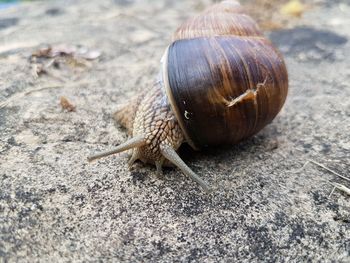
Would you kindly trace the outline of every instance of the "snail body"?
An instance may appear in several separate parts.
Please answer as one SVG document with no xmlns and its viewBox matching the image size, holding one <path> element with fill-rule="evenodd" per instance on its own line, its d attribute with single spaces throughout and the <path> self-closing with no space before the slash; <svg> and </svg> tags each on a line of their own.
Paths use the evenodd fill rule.
<svg viewBox="0 0 350 263">
<path fill-rule="evenodd" d="M 162 68 L 159 79 L 150 90 L 145 91 L 115 113 L 115 119 L 127 129 L 132 138 L 119 146 L 113 151 L 92 156 L 90 160 L 129 149 L 134 149 L 129 165 L 138 159 L 144 162 L 155 164 L 160 174 L 162 165 L 173 164 L 201 185 L 205 190 L 209 191 L 207 184 L 186 165 L 175 152 L 185 141 L 195 149 L 213 145 L 236 143 L 255 134 L 272 121 L 284 104 L 288 89 L 288 75 L 282 56 L 269 41 L 265 38 L 252 18 L 245 14 L 243 9 L 236 1 L 224 1 L 209 8 L 199 15 L 187 21 L 177 29 L 173 36 L 173 42 L 168 46 L 162 59 Z"/>
</svg>

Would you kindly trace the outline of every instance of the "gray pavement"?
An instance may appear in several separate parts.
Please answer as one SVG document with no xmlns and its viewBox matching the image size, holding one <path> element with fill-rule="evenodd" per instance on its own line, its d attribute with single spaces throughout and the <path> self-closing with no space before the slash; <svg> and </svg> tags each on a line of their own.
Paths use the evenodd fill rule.
<svg viewBox="0 0 350 263">
<path fill-rule="evenodd" d="M 129 172 L 126 153 L 88 164 L 86 158 L 90 153 L 109 149 L 127 138 L 125 131 L 112 120 L 112 112 L 129 98 L 152 85 L 159 68 L 159 61 L 172 33 L 181 22 L 210 4 L 210 0 L 166 1 L 139 1 L 119 0 L 88 1 L 68 0 L 27 3 L 0 11 L 0 126 L 0 262 L 66 262 L 70 261 L 163 262 L 350 262 L 350 197 L 337 189 L 330 197 L 333 186 L 328 181 L 340 183 L 349 188 L 350 183 L 312 163 L 301 169 L 308 159 L 316 161 L 344 176 L 350 177 L 350 6 L 348 1 L 317 1 L 294 26 L 267 34 L 285 55 L 290 77 L 290 91 L 285 107 L 275 120 L 256 136 L 235 146 L 212 148 L 194 153 L 188 146 L 181 149 L 182 156 L 190 166 L 217 190 L 208 196 L 176 169 L 166 169 L 163 181 L 157 178 L 154 167 L 138 163 Z M 81 66 L 62 63 L 58 68 L 53 66 L 48 73 L 35 78 L 29 59 L 32 52 L 45 45 L 62 43 L 82 46 L 102 51 L 102 56 Z M 64 111 L 58 103 L 62 95 L 77 107 L 75 112 Z"/>
</svg>

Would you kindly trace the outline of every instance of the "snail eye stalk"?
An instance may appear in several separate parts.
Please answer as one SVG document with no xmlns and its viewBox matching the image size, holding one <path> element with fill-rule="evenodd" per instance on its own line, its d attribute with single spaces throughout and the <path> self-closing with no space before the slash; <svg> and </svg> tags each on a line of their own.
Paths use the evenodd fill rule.
<svg viewBox="0 0 350 263">
<path fill-rule="evenodd" d="M 143 136 L 140 135 L 132 138 L 129 140 L 121 144 L 114 149 L 109 151 L 104 152 L 94 155 L 92 155 L 88 157 L 88 161 L 91 162 L 98 159 L 114 154 L 122 152 L 133 148 L 142 146 L 146 144 L 146 142 Z"/>
<path fill-rule="evenodd" d="M 202 187 L 204 191 L 208 193 L 212 191 L 211 190 L 207 183 L 202 179 L 187 166 L 172 147 L 171 147 L 167 145 L 160 147 L 162 153 L 164 157 L 174 164 L 176 166 L 186 175 L 196 182 Z"/>
</svg>

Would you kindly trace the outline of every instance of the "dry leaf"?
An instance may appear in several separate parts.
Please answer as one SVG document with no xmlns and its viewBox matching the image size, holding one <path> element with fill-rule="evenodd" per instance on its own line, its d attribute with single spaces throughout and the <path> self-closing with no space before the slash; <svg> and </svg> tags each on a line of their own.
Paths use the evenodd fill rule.
<svg viewBox="0 0 350 263">
<path fill-rule="evenodd" d="M 47 72 L 45 68 L 44 68 L 43 64 L 36 64 L 36 63 L 32 65 L 32 74 L 35 79 L 39 77 L 40 75 L 48 73 Z"/>
<path fill-rule="evenodd" d="M 76 56 L 87 60 L 94 60 L 100 57 L 101 56 L 101 52 L 97 50 L 89 50 L 89 49 L 85 47 L 81 47 L 77 50 L 76 55 Z"/>
<path fill-rule="evenodd" d="M 101 52 L 96 50 L 91 50 L 86 47 L 82 46 L 71 46 L 63 44 L 61 45 L 51 46 L 45 47 L 47 48 L 42 48 L 34 52 L 33 51 L 32 57 L 41 58 L 67 57 L 82 58 L 80 59 L 92 60 L 97 59 L 101 54 Z"/>
<path fill-rule="evenodd" d="M 32 53 L 32 57 L 38 58 L 42 58 L 42 57 L 46 58 L 51 57 L 51 48 L 50 46 L 48 47 L 37 50 Z"/>
<path fill-rule="evenodd" d="M 68 111 L 69 112 L 75 111 L 76 107 L 77 106 L 75 106 L 70 102 L 69 101 L 66 97 L 62 96 L 60 98 L 60 104 L 63 109 Z"/>
<path fill-rule="evenodd" d="M 56 68 L 59 68 L 61 64 L 64 64 L 76 68 L 81 67 L 79 68 L 90 67 L 91 65 L 90 60 L 94 60 L 101 56 L 101 52 L 96 50 L 91 50 L 86 47 L 82 46 L 71 46 L 63 44 L 60 45 L 50 46 L 43 48 L 41 48 L 32 53 L 30 58 L 30 62 L 32 66 L 32 74 L 35 79 L 44 73 L 59 79 L 61 78 L 56 76 L 52 72 L 48 70 L 52 65 Z"/>
</svg>

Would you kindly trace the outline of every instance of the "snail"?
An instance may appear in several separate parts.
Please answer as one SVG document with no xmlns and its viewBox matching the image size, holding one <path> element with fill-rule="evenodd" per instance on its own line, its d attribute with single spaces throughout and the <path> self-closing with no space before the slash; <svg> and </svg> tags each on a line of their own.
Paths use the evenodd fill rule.
<svg viewBox="0 0 350 263">
<path fill-rule="evenodd" d="M 162 174 L 162 166 L 175 165 L 186 175 L 193 179 L 206 191 L 210 191 L 208 184 L 189 168 L 176 152 L 182 143 L 188 143 L 193 149 L 198 150 L 204 147 L 223 144 L 234 144 L 255 134 L 272 121 L 284 104 L 288 90 L 288 74 L 282 55 L 261 32 L 256 22 L 245 13 L 241 5 L 235 1 L 223 1 L 207 9 L 200 14 L 182 24 L 175 32 L 172 38 L 173 42 L 167 48 L 161 60 L 161 69 L 158 79 L 152 87 L 134 98 L 125 106 L 117 110 L 113 117 L 126 128 L 131 138 L 110 151 L 91 156 L 87 159 L 91 161 L 109 155 L 132 149 L 132 155 L 128 163 L 129 167 L 137 160 L 147 163 L 155 164 L 158 174 Z"/>
</svg>

